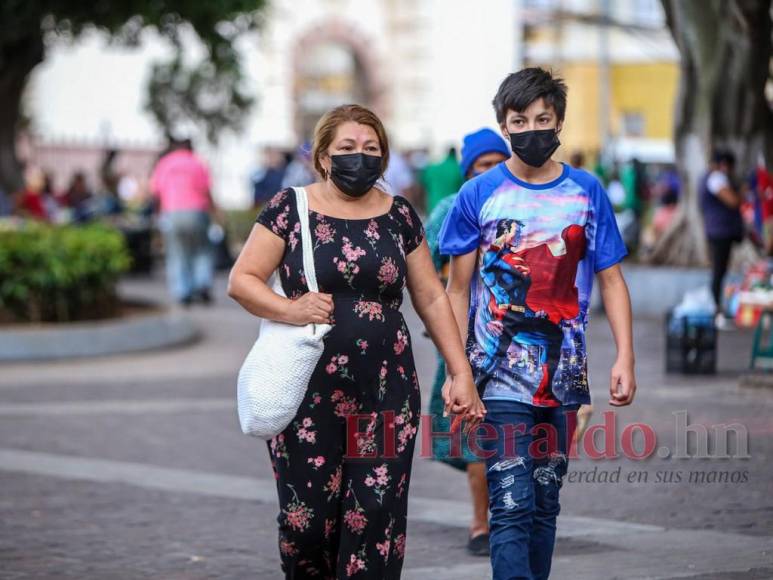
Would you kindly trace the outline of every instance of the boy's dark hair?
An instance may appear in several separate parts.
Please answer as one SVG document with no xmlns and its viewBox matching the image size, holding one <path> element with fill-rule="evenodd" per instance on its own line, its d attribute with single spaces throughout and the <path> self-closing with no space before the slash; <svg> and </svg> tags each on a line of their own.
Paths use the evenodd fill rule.
<svg viewBox="0 0 773 580">
<path fill-rule="evenodd" d="M 561 78 L 555 77 L 550 71 L 537 67 L 523 69 L 506 77 L 500 85 L 492 103 L 494 107 L 498 124 L 504 124 L 508 109 L 519 113 L 523 111 L 536 100 L 543 98 L 547 104 L 554 108 L 559 121 L 564 121 L 566 106 L 567 86 Z"/>
</svg>

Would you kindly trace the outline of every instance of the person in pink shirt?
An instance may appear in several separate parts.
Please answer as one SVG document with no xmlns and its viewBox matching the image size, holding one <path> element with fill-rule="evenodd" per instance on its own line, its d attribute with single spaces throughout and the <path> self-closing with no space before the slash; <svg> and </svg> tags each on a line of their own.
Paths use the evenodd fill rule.
<svg viewBox="0 0 773 580">
<path fill-rule="evenodd" d="M 214 269 L 214 252 L 208 236 L 208 231 L 215 208 L 211 195 L 211 178 L 205 163 L 193 152 L 190 140 L 174 142 L 171 151 L 160 158 L 153 171 L 150 182 L 150 190 L 156 198 L 161 215 L 161 228 L 164 238 L 168 284 L 173 298 L 184 306 L 189 305 L 198 298 L 207 305 L 211 302 L 211 291 Z"/>
</svg>

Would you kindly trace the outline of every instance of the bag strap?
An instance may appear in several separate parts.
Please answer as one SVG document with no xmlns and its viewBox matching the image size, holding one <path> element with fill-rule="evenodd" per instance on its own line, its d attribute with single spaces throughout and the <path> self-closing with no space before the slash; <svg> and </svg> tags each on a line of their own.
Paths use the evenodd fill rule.
<svg viewBox="0 0 773 580">
<path fill-rule="evenodd" d="M 313 245 L 309 226 L 308 199 L 306 191 L 303 187 L 294 187 L 296 202 L 296 206 L 301 226 L 302 255 L 304 272 L 309 291 L 314 292 L 319 292 L 317 283 L 313 252 Z"/>
</svg>

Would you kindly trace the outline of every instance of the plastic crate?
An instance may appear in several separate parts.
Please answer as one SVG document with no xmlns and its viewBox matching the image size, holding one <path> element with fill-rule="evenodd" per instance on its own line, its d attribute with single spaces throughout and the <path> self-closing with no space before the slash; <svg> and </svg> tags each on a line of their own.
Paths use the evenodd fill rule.
<svg viewBox="0 0 773 580">
<path fill-rule="evenodd" d="M 713 315 L 690 315 L 682 317 L 673 317 L 673 312 L 669 312 L 666 317 L 665 331 L 666 329 L 665 356 L 667 373 L 699 374 L 716 374 L 717 350 L 717 331 Z"/>
</svg>

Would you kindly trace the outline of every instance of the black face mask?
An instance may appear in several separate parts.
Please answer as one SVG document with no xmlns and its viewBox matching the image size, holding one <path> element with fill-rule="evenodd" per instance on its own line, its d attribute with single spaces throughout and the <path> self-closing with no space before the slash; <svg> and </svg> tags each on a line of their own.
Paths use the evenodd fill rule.
<svg viewBox="0 0 773 580">
<path fill-rule="evenodd" d="M 542 167 L 552 155 L 560 145 L 557 131 L 553 129 L 535 130 L 509 134 L 512 151 L 526 164 L 535 168 Z"/>
<path fill-rule="evenodd" d="M 381 175 L 381 156 L 368 155 L 361 153 L 332 155 L 330 175 L 333 182 L 340 191 L 352 197 L 360 197 L 366 194 L 375 184 Z"/>
</svg>

